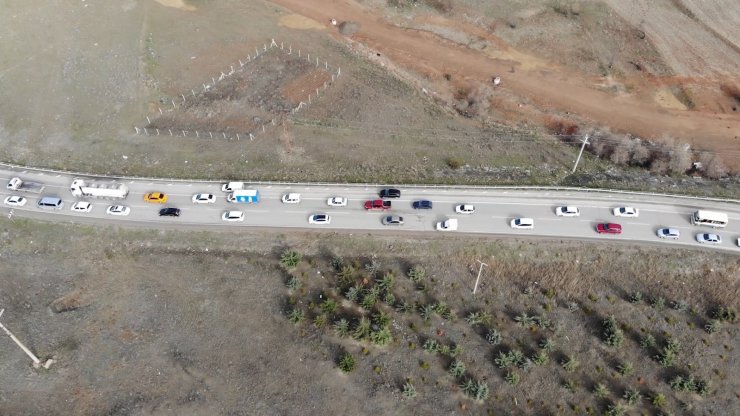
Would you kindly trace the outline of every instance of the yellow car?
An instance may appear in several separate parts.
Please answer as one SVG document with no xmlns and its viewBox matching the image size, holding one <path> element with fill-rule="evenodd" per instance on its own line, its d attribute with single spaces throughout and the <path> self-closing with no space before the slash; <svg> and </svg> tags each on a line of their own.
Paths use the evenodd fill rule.
<svg viewBox="0 0 740 416">
<path fill-rule="evenodd" d="M 144 199 L 146 202 L 157 203 L 163 204 L 166 203 L 168 198 L 166 194 L 159 192 L 152 192 L 144 195 Z"/>
</svg>

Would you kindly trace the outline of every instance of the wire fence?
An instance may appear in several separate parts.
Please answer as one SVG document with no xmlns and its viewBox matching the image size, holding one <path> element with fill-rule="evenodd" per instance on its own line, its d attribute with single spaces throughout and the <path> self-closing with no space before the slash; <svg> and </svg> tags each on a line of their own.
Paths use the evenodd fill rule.
<svg viewBox="0 0 740 416">
<path fill-rule="evenodd" d="M 213 89 L 221 82 L 237 74 L 243 73 L 245 67 L 262 58 L 268 53 L 281 51 L 286 55 L 296 56 L 300 59 L 306 59 L 308 63 L 315 64 L 316 68 L 322 68 L 330 72 L 330 80 L 325 81 L 322 85 L 308 92 L 305 98 L 289 111 L 291 116 L 306 108 L 320 96 L 329 86 L 333 85 L 341 75 L 341 67 L 333 67 L 326 60 L 322 61 L 315 53 L 312 59 L 310 52 L 304 52 L 300 49 L 293 50 L 292 44 L 286 45 L 282 42 L 278 43 L 272 38 L 270 44 L 264 43 L 261 49 L 256 47 L 253 54 L 249 53 L 245 58 L 239 59 L 237 63 L 230 64 L 227 70 L 221 71 L 218 76 L 211 77 L 210 82 L 206 81 L 199 86 L 169 98 L 171 104 L 163 108 L 158 106 L 155 114 L 146 117 L 147 124 L 143 126 L 134 126 L 135 135 L 154 136 L 187 137 L 205 139 L 220 139 L 232 141 L 253 140 L 259 135 L 266 132 L 269 128 L 277 125 L 276 118 L 272 118 L 251 130 L 240 133 L 235 132 L 188 129 L 163 129 L 151 127 L 152 121 L 167 114 L 171 114 L 183 107 L 190 101 L 196 101 Z"/>
</svg>

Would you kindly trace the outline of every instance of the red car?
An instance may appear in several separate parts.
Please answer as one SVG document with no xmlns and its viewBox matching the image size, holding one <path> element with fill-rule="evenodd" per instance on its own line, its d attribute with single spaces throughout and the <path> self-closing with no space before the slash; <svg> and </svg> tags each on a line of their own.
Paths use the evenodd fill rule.
<svg viewBox="0 0 740 416">
<path fill-rule="evenodd" d="M 620 224 L 612 223 L 601 223 L 596 226 L 596 230 L 599 234 L 603 233 L 610 234 L 622 234 L 622 228 Z"/>
<path fill-rule="evenodd" d="M 386 210 L 391 209 L 391 205 L 392 205 L 391 201 L 387 201 L 380 199 L 370 200 L 364 203 L 364 208 L 367 210 Z"/>
</svg>

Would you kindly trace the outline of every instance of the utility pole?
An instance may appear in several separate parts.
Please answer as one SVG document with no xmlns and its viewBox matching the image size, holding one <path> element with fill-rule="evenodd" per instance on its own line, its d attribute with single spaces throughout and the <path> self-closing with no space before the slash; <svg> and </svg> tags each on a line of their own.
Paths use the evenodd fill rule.
<svg viewBox="0 0 740 416">
<path fill-rule="evenodd" d="M 584 139 L 582 141 L 582 145 L 578 156 L 576 161 L 575 162 L 572 172 L 573 173 L 575 172 L 585 147 L 588 142 L 589 136 L 585 135 Z"/>
<path fill-rule="evenodd" d="M 489 266 L 486 264 L 479 260 L 476 261 L 480 263 L 479 271 L 475 284 L 473 292 L 474 296 L 476 294 L 479 283 L 481 277 L 483 266 Z"/>
<path fill-rule="evenodd" d="M 41 362 L 38 357 L 34 354 L 19 340 L 15 337 L 9 329 L 7 329 L 0 321 L 0 328 L 32 359 L 34 368 L 38 368 L 42 366 Z M 44 369 L 48 369 L 54 362 L 54 360 L 50 359 L 43 364 Z M 5 309 L 0 309 L 0 316 L 1 317 Z"/>
</svg>

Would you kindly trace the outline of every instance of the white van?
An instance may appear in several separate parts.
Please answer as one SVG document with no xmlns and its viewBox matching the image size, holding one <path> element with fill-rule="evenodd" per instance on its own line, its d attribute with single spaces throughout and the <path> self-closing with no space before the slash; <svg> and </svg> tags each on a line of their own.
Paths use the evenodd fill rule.
<svg viewBox="0 0 740 416">
<path fill-rule="evenodd" d="M 693 225 L 704 225 L 716 228 L 721 228 L 727 226 L 729 219 L 728 215 L 724 213 L 701 210 L 699 210 L 692 214 L 690 220 Z"/>
<path fill-rule="evenodd" d="M 247 186 L 245 182 L 229 182 L 222 185 L 222 191 L 225 192 L 231 192 L 245 189 Z"/>
<path fill-rule="evenodd" d="M 49 209 L 61 209 L 64 205 L 64 204 L 61 198 L 49 196 L 45 196 L 40 199 L 37 204 L 38 208 Z"/>
</svg>

